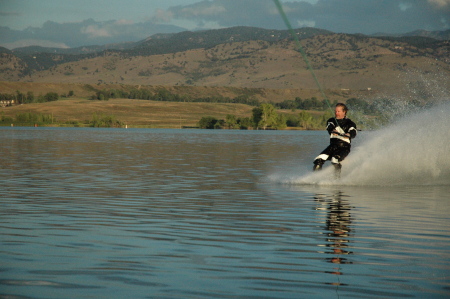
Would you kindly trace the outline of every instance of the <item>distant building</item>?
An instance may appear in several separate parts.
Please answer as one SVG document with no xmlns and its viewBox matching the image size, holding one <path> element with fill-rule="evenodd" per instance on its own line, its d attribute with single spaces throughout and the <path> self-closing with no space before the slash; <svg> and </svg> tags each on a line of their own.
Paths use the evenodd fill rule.
<svg viewBox="0 0 450 299">
<path fill-rule="evenodd" d="M 1 100 L 0 102 L 0 106 L 3 107 L 11 106 L 15 104 L 15 100 Z"/>
</svg>

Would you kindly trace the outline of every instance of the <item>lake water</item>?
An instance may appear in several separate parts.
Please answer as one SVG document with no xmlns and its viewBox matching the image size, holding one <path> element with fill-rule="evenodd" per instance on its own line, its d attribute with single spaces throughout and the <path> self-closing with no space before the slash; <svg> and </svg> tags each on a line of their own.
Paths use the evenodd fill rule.
<svg viewBox="0 0 450 299">
<path fill-rule="evenodd" d="M 415 138 L 405 135 L 405 122 L 380 132 L 361 132 L 354 141 L 352 154 L 344 162 L 341 180 L 332 179 L 329 163 L 321 173 L 312 173 L 312 160 L 328 143 L 326 132 L 131 129 L 53 128 L 0 128 L 0 187 L 0 298 L 445 298 L 450 296 L 450 172 L 448 124 L 440 128 L 440 117 L 446 121 L 448 113 L 445 109 L 443 115 L 432 113 L 434 133 Z"/>
</svg>

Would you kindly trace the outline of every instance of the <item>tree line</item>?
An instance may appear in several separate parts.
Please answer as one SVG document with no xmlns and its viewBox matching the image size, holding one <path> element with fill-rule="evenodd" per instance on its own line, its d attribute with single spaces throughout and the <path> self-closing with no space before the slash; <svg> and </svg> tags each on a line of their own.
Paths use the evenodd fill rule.
<svg viewBox="0 0 450 299">
<path fill-rule="evenodd" d="M 90 99 L 93 100 L 106 100 L 117 98 L 140 99 L 144 100 L 178 102 L 195 102 L 218 103 L 227 103 L 244 104 L 253 106 L 257 106 L 261 103 L 252 96 L 245 94 L 232 98 L 219 95 L 218 96 L 202 97 L 193 97 L 189 95 L 182 95 L 170 92 L 170 91 L 164 88 L 160 88 L 155 92 L 145 89 L 133 89 L 129 91 L 126 91 L 115 89 L 97 91 Z"/>
<path fill-rule="evenodd" d="M 0 122 L 3 123 L 16 123 L 37 124 L 50 124 L 56 122 L 56 120 L 53 116 L 52 114 L 47 114 L 33 113 L 27 112 L 29 113 L 22 113 L 16 114 L 15 119 L 4 115 L 3 110 L 0 117 Z"/>
<path fill-rule="evenodd" d="M 222 120 L 211 117 L 205 117 L 200 120 L 198 125 L 202 128 L 215 128 L 246 129 L 250 128 L 259 129 L 281 129 L 287 127 L 300 127 L 306 129 L 321 129 L 328 118 L 332 116 L 333 108 L 337 101 L 328 104 L 327 100 L 319 100 L 315 97 L 303 99 L 297 97 L 293 100 L 287 100 L 277 103 L 262 103 L 251 94 L 243 94 L 233 98 L 221 96 L 199 97 L 176 94 L 164 88 L 160 88 L 155 91 L 144 89 L 134 89 L 127 91 L 113 89 L 97 91 L 91 96 L 90 100 L 108 100 L 112 98 L 120 98 L 139 99 L 157 101 L 187 102 L 224 103 L 234 103 L 254 106 L 251 116 L 242 118 L 231 115 Z M 349 98 L 346 103 L 350 110 L 352 119 L 358 122 L 360 128 L 373 129 L 388 123 L 402 115 L 421 108 L 429 104 L 416 101 L 403 101 L 396 99 L 380 98 L 370 102 L 356 98 Z M 32 92 L 23 93 L 17 90 L 15 94 L 0 93 L 0 101 L 3 106 L 6 101 L 14 100 L 16 104 L 48 102 L 59 100 L 60 96 L 56 92 L 51 92 L 35 97 Z M 101 120 L 98 118 L 93 120 L 93 126 L 115 126 L 120 128 L 123 124 L 107 117 Z M 293 110 L 302 110 L 299 114 L 278 113 L 276 109 Z M 70 97 L 74 95 L 73 91 L 68 92 L 60 97 Z M 307 111 L 326 111 L 319 115 Z"/>
<path fill-rule="evenodd" d="M 0 93 L 0 101 L 5 102 L 11 102 L 13 101 L 18 104 L 39 103 L 55 101 L 59 100 L 61 95 L 55 92 L 47 92 L 46 94 L 42 94 L 35 96 L 33 92 L 30 91 L 26 93 L 23 93 L 19 91 L 15 91 L 17 92 L 12 94 L 4 93 Z M 61 97 L 70 97 L 74 95 L 74 91 L 70 91 L 66 94 Z"/>
<path fill-rule="evenodd" d="M 225 119 L 218 119 L 212 116 L 202 117 L 198 123 L 198 127 L 204 129 L 248 129 L 265 130 L 269 129 L 273 130 L 284 129 L 287 127 L 300 127 L 304 129 L 320 129 L 324 127 L 326 120 L 332 116 L 331 112 L 324 113 L 319 116 L 315 116 L 305 110 L 296 115 L 289 115 L 278 113 L 276 107 L 272 104 L 268 103 L 264 103 L 252 109 L 252 116 L 246 117 L 237 117 L 234 115 L 228 114 Z"/>
<path fill-rule="evenodd" d="M 156 91 L 152 91 L 147 89 L 134 89 L 127 91 L 116 89 L 106 89 L 97 91 L 88 99 L 93 100 L 107 101 L 110 99 L 122 98 L 158 101 L 183 102 L 226 103 L 243 104 L 258 107 L 263 103 L 250 94 L 242 94 L 232 98 L 219 95 L 206 97 L 194 97 L 184 94 L 177 94 L 170 91 L 165 88 L 161 88 Z M 17 90 L 15 94 L 0 93 L 0 101 L 9 101 L 14 100 L 17 104 L 38 103 L 56 101 L 63 97 L 70 97 L 74 96 L 74 92 L 70 91 L 66 94 L 59 95 L 55 92 L 49 92 L 43 95 L 35 96 L 33 92 L 23 93 Z M 328 104 L 327 100 L 319 100 L 315 97 L 303 99 L 297 96 L 294 100 L 287 100 L 277 103 L 270 102 L 276 109 L 290 109 L 311 110 L 324 111 L 335 105 L 337 101 Z M 347 100 L 366 111 L 364 112 L 369 114 L 376 110 L 379 105 L 376 102 L 375 105 L 371 105 L 364 101 L 355 98 Z"/>
<path fill-rule="evenodd" d="M 164 88 L 161 88 L 155 92 L 145 89 L 134 89 L 130 91 L 126 91 L 114 89 L 97 91 L 94 95 L 91 96 L 91 100 L 104 100 L 106 101 L 112 98 L 118 98 L 139 99 L 157 101 L 184 102 L 226 103 L 243 104 L 259 107 L 262 104 L 259 100 L 248 94 L 243 94 L 232 98 L 219 95 L 218 96 L 200 97 L 192 97 L 188 95 L 184 95 L 176 94 Z M 325 100 L 319 100 L 315 97 L 303 99 L 296 97 L 295 100 L 288 100 L 278 103 L 269 102 L 277 109 L 291 109 L 314 110 L 323 111 L 329 108 L 328 102 Z M 331 105 L 335 105 L 338 101 L 334 101 Z"/>
<path fill-rule="evenodd" d="M 333 109 L 327 109 L 324 113 L 314 114 L 305 110 L 315 110 L 310 106 L 300 106 L 305 102 L 296 100 L 297 106 L 291 109 L 300 109 L 301 111 L 297 114 L 289 114 L 277 112 L 277 108 L 281 105 L 267 103 L 261 104 L 253 109 L 251 117 L 246 117 L 240 118 L 233 115 L 227 115 L 225 119 L 220 119 L 210 116 L 201 118 L 197 125 L 204 129 L 220 129 L 224 128 L 233 129 L 283 129 L 287 127 L 299 127 L 308 130 L 319 129 L 323 129 L 328 119 L 334 116 Z M 386 99 L 384 98 L 375 100 L 370 103 L 360 99 L 352 98 L 345 101 L 350 111 L 350 116 L 358 125 L 359 129 L 369 130 L 378 128 L 410 113 L 430 106 L 433 103 L 423 103 L 416 101 L 406 101 Z M 316 106 L 316 110 L 321 110 L 326 109 L 323 107 Z M 333 108 L 336 103 L 333 103 L 331 107 L 327 103 L 327 108 Z M 280 106 L 286 109 L 283 105 Z"/>
<path fill-rule="evenodd" d="M 34 113 L 29 112 L 16 114 L 14 118 L 13 117 L 5 116 L 3 110 L 0 116 L 0 124 L 8 124 L 47 125 L 57 123 L 56 117 L 55 119 L 52 114 L 48 114 Z M 91 127 L 95 127 L 100 128 L 100 127 L 113 128 L 121 128 L 125 126 L 125 124 L 117 119 L 114 115 L 110 115 L 98 114 L 94 113 L 90 121 L 85 121 L 84 125 Z M 71 121 L 65 123 L 67 124 L 76 126 L 80 126 L 81 124 L 77 122 L 69 122 Z"/>
</svg>

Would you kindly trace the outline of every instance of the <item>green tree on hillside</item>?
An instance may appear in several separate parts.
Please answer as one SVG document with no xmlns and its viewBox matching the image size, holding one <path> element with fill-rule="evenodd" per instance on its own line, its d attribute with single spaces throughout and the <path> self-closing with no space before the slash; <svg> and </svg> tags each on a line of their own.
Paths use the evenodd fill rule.
<svg viewBox="0 0 450 299">
<path fill-rule="evenodd" d="M 234 115 L 228 114 L 226 117 L 225 122 L 226 126 L 230 129 L 235 129 L 239 127 L 237 121 L 236 116 Z"/>
<path fill-rule="evenodd" d="M 55 120 L 52 114 L 40 114 L 28 112 L 29 113 L 22 113 L 16 114 L 15 121 L 21 123 L 31 123 L 48 124 L 53 123 Z"/>
<path fill-rule="evenodd" d="M 35 100 L 34 93 L 30 91 L 27 92 L 27 98 L 26 96 L 27 103 L 33 103 Z"/>
<path fill-rule="evenodd" d="M 111 115 L 97 115 L 95 112 L 94 114 L 91 121 L 90 122 L 90 126 L 93 127 L 99 127 L 116 128 L 120 128 L 124 126 L 124 124 L 120 121 L 115 118 L 115 116 Z"/>
<path fill-rule="evenodd" d="M 277 129 L 285 129 L 287 126 L 287 119 L 285 115 L 283 114 L 278 114 L 278 115 L 276 119 L 276 123 L 274 127 Z"/>
<path fill-rule="evenodd" d="M 276 111 L 275 107 L 271 104 L 264 103 L 257 107 L 252 110 L 253 114 L 253 121 L 255 125 L 256 128 L 261 128 L 264 130 L 269 127 L 276 127 L 277 123 L 278 114 Z"/>
<path fill-rule="evenodd" d="M 301 111 L 299 114 L 298 118 L 300 126 L 304 128 L 305 129 L 311 129 L 313 126 L 313 119 L 312 115 L 308 112 L 304 111 Z"/>
<path fill-rule="evenodd" d="M 208 117 L 202 117 L 199 122 L 199 127 L 203 129 L 214 129 L 216 124 L 218 123 L 218 119 L 214 117 L 210 116 L 206 116 Z"/>
<path fill-rule="evenodd" d="M 237 121 L 238 124 L 240 129 L 248 130 L 247 129 L 249 128 L 254 126 L 254 125 L 251 118 L 249 117 L 246 117 L 242 118 L 238 118 Z"/>
<path fill-rule="evenodd" d="M 45 102 L 46 101 L 48 102 L 53 101 L 57 101 L 59 99 L 59 95 L 55 92 L 48 92 L 48 93 L 44 95 Z"/>
<path fill-rule="evenodd" d="M 22 104 L 26 102 L 26 96 L 18 90 L 16 92 L 16 99 L 18 103 Z"/>
</svg>

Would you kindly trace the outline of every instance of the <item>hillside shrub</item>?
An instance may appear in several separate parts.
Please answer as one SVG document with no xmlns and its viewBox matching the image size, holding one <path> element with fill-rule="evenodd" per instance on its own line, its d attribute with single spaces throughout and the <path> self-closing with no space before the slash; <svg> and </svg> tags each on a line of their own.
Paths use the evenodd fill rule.
<svg viewBox="0 0 450 299">
<path fill-rule="evenodd" d="M 199 122 L 198 125 L 201 129 L 214 129 L 216 125 L 219 121 L 217 118 L 210 116 L 206 116 L 208 117 L 202 117 Z"/>
<path fill-rule="evenodd" d="M 52 123 L 56 121 L 51 114 L 46 114 L 26 113 L 18 113 L 20 114 L 16 114 L 15 121 L 21 123 L 31 123 L 44 124 L 48 124 Z"/>
<path fill-rule="evenodd" d="M 59 95 L 55 92 L 48 92 L 48 93 L 44 95 L 44 98 L 46 102 L 55 101 L 59 100 Z"/>
<path fill-rule="evenodd" d="M 3 111 L 2 111 L 0 119 L 0 122 L 7 123 L 11 123 L 13 122 L 13 118 L 6 116 L 5 116 Z"/>
<path fill-rule="evenodd" d="M 124 126 L 123 122 L 120 121 L 115 118 L 115 116 L 111 115 L 97 115 L 95 112 L 89 124 L 92 127 L 116 128 L 120 128 Z"/>
</svg>

